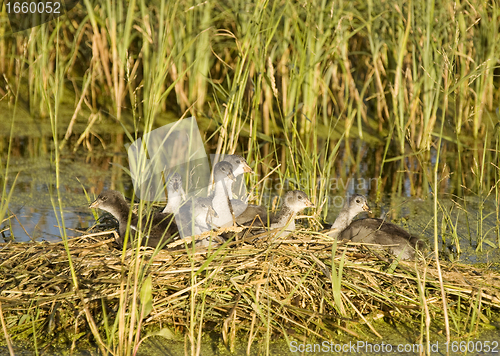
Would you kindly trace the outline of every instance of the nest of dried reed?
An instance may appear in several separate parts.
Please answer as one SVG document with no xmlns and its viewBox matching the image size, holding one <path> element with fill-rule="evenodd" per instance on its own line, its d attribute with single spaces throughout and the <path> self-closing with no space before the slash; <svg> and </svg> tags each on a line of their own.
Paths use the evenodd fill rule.
<svg viewBox="0 0 500 356">
<path fill-rule="evenodd" d="M 441 329 L 443 320 L 443 301 L 435 261 L 397 262 L 380 252 L 367 251 L 357 246 L 336 244 L 317 235 L 298 234 L 289 240 L 276 243 L 262 243 L 258 246 L 237 242 L 216 251 L 189 252 L 179 251 L 128 250 L 125 254 L 114 248 L 113 236 L 92 234 L 69 240 L 69 248 L 78 283 L 78 293 L 74 288 L 67 254 L 62 243 L 8 243 L 0 245 L 0 305 L 10 336 L 49 335 L 65 331 L 76 337 L 91 335 L 85 312 L 89 312 L 100 331 L 117 317 L 120 294 L 132 298 L 131 274 L 152 275 L 153 309 L 142 321 L 142 325 L 167 325 L 172 329 L 184 334 L 191 324 L 220 332 L 226 343 L 233 343 L 237 334 L 244 332 L 252 341 L 267 333 L 300 337 L 305 336 L 331 339 L 340 333 L 360 338 L 367 333 L 379 336 L 374 320 L 383 317 L 421 325 L 423 314 L 430 315 L 437 331 Z M 443 283 L 449 311 L 461 309 L 463 313 L 455 313 L 470 321 L 473 313 L 481 323 L 486 322 L 487 311 L 500 309 L 500 274 L 494 271 L 441 261 Z"/>
</svg>

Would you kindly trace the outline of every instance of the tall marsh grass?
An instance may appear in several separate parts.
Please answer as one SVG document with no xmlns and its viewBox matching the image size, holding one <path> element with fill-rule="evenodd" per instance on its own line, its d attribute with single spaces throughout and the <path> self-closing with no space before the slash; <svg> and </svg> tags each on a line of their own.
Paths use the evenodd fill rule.
<svg viewBox="0 0 500 356">
<path fill-rule="evenodd" d="M 120 120 L 123 110 L 143 116 L 153 90 L 155 96 L 163 93 L 170 83 L 175 83 L 174 93 L 166 93 L 158 107 L 181 113 L 187 109 L 198 116 L 215 117 L 225 130 L 236 135 L 229 138 L 228 149 L 233 149 L 241 130 L 248 136 L 250 123 L 265 135 L 280 136 L 294 120 L 302 137 L 338 119 L 347 136 L 361 136 L 376 132 L 385 133 L 395 124 L 394 139 L 401 154 L 405 139 L 417 148 L 430 148 L 438 113 L 445 110 L 447 123 L 458 132 L 465 131 L 475 137 L 482 136 L 489 125 L 485 115 L 495 109 L 498 81 L 494 75 L 498 57 L 497 20 L 499 9 L 495 2 L 472 1 L 465 4 L 451 4 L 407 2 L 320 2 L 318 6 L 287 1 L 276 2 L 260 1 L 255 3 L 214 1 L 199 3 L 184 1 L 165 4 L 140 1 L 99 3 L 88 0 L 60 20 L 58 33 L 55 23 L 10 35 L 4 8 L 2 25 L 5 36 L 0 43 L 0 53 L 6 54 L 2 61 L 3 82 L 19 76 L 27 81 L 29 91 L 21 94 L 34 114 L 45 115 L 40 89 L 49 85 L 51 77 L 63 66 L 67 98 L 78 99 L 84 85 L 81 79 L 86 74 L 92 78 L 85 104 L 90 111 L 103 110 Z M 13 65 L 16 58 L 23 58 L 27 71 Z M 218 102 L 224 104 L 226 113 L 213 106 Z M 171 62 L 159 73 L 159 69 L 169 57 Z M 153 86 L 153 81 L 160 81 L 165 86 Z M 57 65 L 55 51 L 60 53 Z"/>
<path fill-rule="evenodd" d="M 310 182 L 321 172 L 327 176 L 343 174 L 335 161 L 341 136 L 348 140 L 358 138 L 386 147 L 380 167 L 392 160 L 401 160 L 401 170 L 405 170 L 404 160 L 419 152 L 428 152 L 436 143 L 436 124 L 444 120 L 445 142 L 469 145 L 469 137 L 482 138 L 495 124 L 490 118 L 499 97 L 495 72 L 499 42 L 494 29 L 499 10 L 495 3 L 475 1 L 453 6 L 447 4 L 404 2 L 320 2 L 319 6 L 291 2 L 203 2 L 147 3 L 143 1 L 98 3 L 88 0 L 60 20 L 58 32 L 54 23 L 9 35 L 4 11 L 3 23 L 6 35 L 0 43 L 0 53 L 8 53 L 2 62 L 4 87 L 17 76 L 25 85 L 19 96 L 33 115 L 48 117 L 46 99 L 41 95 L 58 71 L 64 73 L 61 100 L 75 106 L 75 113 L 66 130 L 65 144 L 75 121 L 97 126 L 100 120 L 132 121 L 136 132 L 150 131 L 160 111 L 167 111 L 177 118 L 188 114 L 197 116 L 214 153 L 243 151 L 249 161 L 258 162 L 262 177 L 280 162 L 280 172 L 297 181 L 307 177 Z M 326 187 L 296 185 L 319 199 L 329 193 Z M 396 189 L 401 192 L 403 179 L 414 179 L 407 174 L 400 177 Z M 27 71 L 13 65 L 16 59 L 22 60 Z M 486 177 L 488 188 L 495 185 L 491 174 Z M 14 97 L 13 91 L 6 91 L 6 100 Z M 93 136 L 90 129 L 84 136 Z"/>
</svg>

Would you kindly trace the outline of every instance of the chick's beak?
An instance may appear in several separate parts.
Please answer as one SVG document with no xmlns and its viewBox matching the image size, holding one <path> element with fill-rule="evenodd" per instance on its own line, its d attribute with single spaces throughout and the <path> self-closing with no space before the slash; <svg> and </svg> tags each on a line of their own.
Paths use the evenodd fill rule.
<svg viewBox="0 0 500 356">
<path fill-rule="evenodd" d="M 372 212 L 368 205 L 365 203 L 363 206 L 363 210 L 369 212 L 367 213 L 372 213 Z"/>
<path fill-rule="evenodd" d="M 247 163 L 245 163 L 243 169 L 244 172 L 247 173 L 254 173 L 254 172 L 251 168 Z"/>
<path fill-rule="evenodd" d="M 306 203 L 307 207 L 315 207 L 315 205 L 308 199 L 307 198 Z"/>
<path fill-rule="evenodd" d="M 89 205 L 89 208 L 93 209 L 98 207 L 99 205 L 99 201 L 97 198 L 94 202 Z"/>
<path fill-rule="evenodd" d="M 219 217 L 215 210 L 213 209 L 214 208 L 210 206 L 209 209 L 209 215 L 215 218 L 218 218 Z"/>
<path fill-rule="evenodd" d="M 229 172 L 228 177 L 230 179 L 233 181 L 237 180 L 236 179 L 232 172 Z"/>
</svg>

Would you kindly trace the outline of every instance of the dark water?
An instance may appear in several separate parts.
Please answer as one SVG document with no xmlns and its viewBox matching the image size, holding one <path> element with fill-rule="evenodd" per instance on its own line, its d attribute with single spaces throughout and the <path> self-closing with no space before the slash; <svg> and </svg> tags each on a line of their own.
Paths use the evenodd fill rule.
<svg viewBox="0 0 500 356">
<path fill-rule="evenodd" d="M 88 202 L 83 191 L 83 187 L 95 190 L 89 182 L 95 177 L 102 177 L 103 183 L 109 175 L 90 163 L 80 162 L 65 162 L 61 164 L 61 182 L 59 191 L 63 205 L 62 211 L 59 207 L 54 164 L 39 159 L 35 161 L 30 160 L 13 162 L 11 169 L 20 173 L 19 174 L 9 206 L 9 211 L 16 217 L 10 219 L 11 229 L 6 233 L 4 238 L 22 242 L 33 240 L 38 241 L 59 241 L 63 232 L 59 227 L 61 215 L 64 219 L 66 227 L 72 229 L 89 227 L 93 223 L 93 219 L 88 208 Z M 75 232 L 67 231 L 67 236 L 75 236 Z"/>
</svg>

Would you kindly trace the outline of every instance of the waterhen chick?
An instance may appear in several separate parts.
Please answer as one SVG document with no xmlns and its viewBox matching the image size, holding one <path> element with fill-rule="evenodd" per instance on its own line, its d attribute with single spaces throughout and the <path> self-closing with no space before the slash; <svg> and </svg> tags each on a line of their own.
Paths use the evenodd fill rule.
<svg viewBox="0 0 500 356">
<path fill-rule="evenodd" d="M 294 190 L 286 193 L 284 197 L 284 202 L 279 213 L 271 218 L 271 229 L 283 229 L 277 237 L 285 237 L 291 234 L 295 229 L 295 217 L 307 207 L 314 207 L 313 203 L 309 199 L 305 193 L 299 190 Z"/>
<path fill-rule="evenodd" d="M 363 212 L 371 212 L 366 199 L 363 195 L 356 194 L 347 199 L 344 205 L 335 221 L 331 227 L 326 233 L 328 235 L 332 237 L 339 237 L 342 232 L 349 226 L 357 215 Z"/>
<path fill-rule="evenodd" d="M 239 199 L 233 199 L 233 192 L 232 188 L 234 181 L 227 178 L 224 179 L 231 201 L 232 206 L 235 216 L 235 220 L 237 224 L 243 224 L 254 219 L 259 219 L 263 221 L 267 221 L 267 209 L 263 206 L 252 204 L 247 204 L 246 202 Z M 245 159 L 241 156 L 236 154 L 226 155 L 223 160 L 232 164 L 233 174 L 235 178 L 244 173 L 254 173 L 253 171 Z"/>
<path fill-rule="evenodd" d="M 212 200 L 212 206 L 218 216 L 212 220 L 212 224 L 217 227 L 224 227 L 233 225 L 232 207 L 228 190 L 225 181 L 226 179 L 235 180 L 231 164 L 225 161 L 221 161 L 214 166 L 214 182 L 215 186 L 214 193 Z"/>
<path fill-rule="evenodd" d="M 231 155 L 226 155 L 223 160 L 223 161 L 231 163 L 233 176 L 236 178 L 244 173 L 254 173 L 250 166 L 248 164 L 246 160 L 240 155 L 233 154 Z M 233 199 L 233 192 L 232 187 L 235 180 L 233 180 L 228 177 L 227 176 L 224 180 L 230 198 Z"/>
<path fill-rule="evenodd" d="M 258 226 L 267 226 L 273 229 L 280 229 L 275 237 L 280 238 L 284 238 L 291 234 L 295 229 L 295 219 L 298 214 L 306 208 L 314 206 L 305 193 L 299 190 L 294 190 L 286 193 L 283 199 L 283 205 L 278 213 L 270 216 L 269 223 L 266 219 L 262 221 L 257 219 L 248 221 L 243 226 L 259 227 Z M 262 230 L 256 232 L 261 234 Z M 251 233 L 255 235 L 255 232 Z"/>
<path fill-rule="evenodd" d="M 132 212 L 130 224 L 130 234 L 132 242 L 141 235 L 142 238 L 141 245 L 145 246 L 154 247 L 165 243 L 178 237 L 178 230 L 174 220 L 174 214 L 157 213 L 151 216 L 144 216 L 141 225 L 142 234 L 138 234 L 138 224 L 139 220 L 137 215 Z M 93 203 L 88 207 L 97 208 L 106 211 L 113 215 L 118 220 L 119 226 L 119 235 L 120 237 L 119 244 L 123 246 L 130 211 L 130 207 L 120 192 L 110 190 L 101 193 Z"/>
<path fill-rule="evenodd" d="M 353 195 L 344 205 L 331 230 L 326 233 L 330 236 L 335 237 L 342 240 L 388 246 L 389 252 L 403 260 L 407 260 L 414 259 L 416 249 L 422 249 L 424 246 L 424 242 L 417 237 L 412 235 L 397 225 L 387 222 L 381 219 L 371 218 L 361 219 L 354 221 L 353 220 L 358 214 L 364 211 L 370 212 L 366 198 L 361 195 Z"/>
<path fill-rule="evenodd" d="M 212 229 L 212 222 L 213 218 L 218 218 L 217 214 L 211 205 L 211 200 L 208 198 L 193 198 L 182 206 L 178 213 L 175 216 L 177 225 L 181 233 L 181 237 L 185 238 L 190 236 L 197 235 Z"/>
<path fill-rule="evenodd" d="M 176 220 L 180 226 L 182 238 L 202 233 L 209 230 L 213 227 L 231 226 L 233 219 L 231 212 L 230 201 L 230 197 L 226 183 L 228 180 L 232 182 L 235 178 L 233 172 L 231 163 L 225 161 L 221 161 L 214 166 L 214 195 L 207 197 L 194 197 L 180 204 L 181 206 L 176 209 L 175 214 Z M 203 223 L 207 216 L 210 218 L 210 223 Z M 177 179 L 181 182 L 180 175 Z M 168 193 L 170 197 L 170 189 Z"/>
<path fill-rule="evenodd" d="M 167 178 L 168 181 L 167 186 L 168 200 L 167 204 L 161 213 L 172 214 L 177 212 L 186 198 L 185 192 L 182 186 L 182 179 L 180 173 L 174 172 L 176 173 L 170 174 Z"/>
<path fill-rule="evenodd" d="M 247 202 L 239 199 L 234 199 L 233 185 L 237 177 L 245 173 L 254 173 L 253 171 L 246 161 L 241 155 L 234 154 L 224 156 L 222 161 L 230 163 L 232 167 L 232 172 L 235 180 L 233 180 L 226 176 L 224 179 L 224 183 L 226 187 L 235 217 L 236 224 L 242 224 L 259 216 L 260 219 L 264 221 L 267 219 L 267 212 L 266 208 L 258 205 L 251 204 L 247 204 Z M 214 168 L 214 174 L 215 172 L 215 166 Z"/>
</svg>

